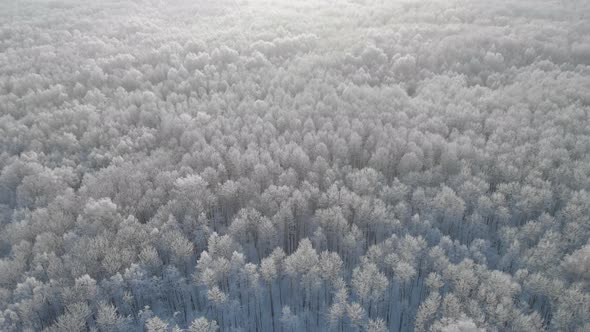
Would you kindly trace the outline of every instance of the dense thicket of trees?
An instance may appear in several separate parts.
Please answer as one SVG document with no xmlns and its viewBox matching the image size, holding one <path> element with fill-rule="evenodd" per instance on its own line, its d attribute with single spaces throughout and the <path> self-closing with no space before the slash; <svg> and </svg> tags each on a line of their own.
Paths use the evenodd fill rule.
<svg viewBox="0 0 590 332">
<path fill-rule="evenodd" d="M 0 6 L 0 331 L 380 331 L 590 331 L 590 297 L 590 5 L 585 1 L 383 1 L 375 0 L 301 1 L 103 1 L 88 3 L 61 1 L 4 1 Z"/>
</svg>

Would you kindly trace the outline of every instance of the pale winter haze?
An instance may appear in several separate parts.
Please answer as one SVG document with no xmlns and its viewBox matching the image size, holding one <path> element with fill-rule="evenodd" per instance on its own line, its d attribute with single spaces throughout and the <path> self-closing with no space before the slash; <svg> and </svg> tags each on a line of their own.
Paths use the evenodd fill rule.
<svg viewBox="0 0 590 332">
<path fill-rule="evenodd" d="M 493 332 L 590 331 L 590 1 L 577 0 L 0 0 L 0 331 L 94 332 L 339 331 Z"/>
</svg>

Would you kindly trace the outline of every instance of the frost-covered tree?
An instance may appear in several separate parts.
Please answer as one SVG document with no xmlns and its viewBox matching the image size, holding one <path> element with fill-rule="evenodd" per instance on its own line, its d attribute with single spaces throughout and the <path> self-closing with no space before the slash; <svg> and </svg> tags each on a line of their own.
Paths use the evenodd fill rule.
<svg viewBox="0 0 590 332">
<path fill-rule="evenodd" d="M 487 1 L 263 1 L 115 1 L 0 2 L 0 331 L 409 331 L 589 331 L 590 145 L 590 73 L 587 1 L 509 0 Z"/>
</svg>

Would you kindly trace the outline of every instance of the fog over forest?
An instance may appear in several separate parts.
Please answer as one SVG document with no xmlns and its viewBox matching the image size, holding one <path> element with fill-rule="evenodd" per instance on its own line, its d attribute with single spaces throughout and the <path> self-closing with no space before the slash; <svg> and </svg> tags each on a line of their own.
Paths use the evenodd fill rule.
<svg viewBox="0 0 590 332">
<path fill-rule="evenodd" d="M 590 332 L 590 0 L 0 0 L 0 331 L 91 332 L 339 331 L 494 332 Z"/>
</svg>

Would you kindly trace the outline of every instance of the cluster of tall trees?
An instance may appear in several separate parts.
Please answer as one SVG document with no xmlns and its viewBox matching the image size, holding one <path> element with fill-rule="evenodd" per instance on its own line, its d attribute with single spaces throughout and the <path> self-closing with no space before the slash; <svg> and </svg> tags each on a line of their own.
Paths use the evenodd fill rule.
<svg viewBox="0 0 590 332">
<path fill-rule="evenodd" d="M 373 331 L 589 331 L 590 327 L 590 45 L 586 1 L 406 1 L 215 1 L 105 1 L 92 4 L 64 1 L 0 3 L 0 331 L 8 331 Z"/>
</svg>

